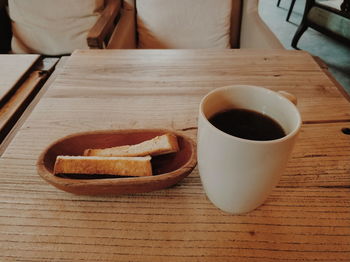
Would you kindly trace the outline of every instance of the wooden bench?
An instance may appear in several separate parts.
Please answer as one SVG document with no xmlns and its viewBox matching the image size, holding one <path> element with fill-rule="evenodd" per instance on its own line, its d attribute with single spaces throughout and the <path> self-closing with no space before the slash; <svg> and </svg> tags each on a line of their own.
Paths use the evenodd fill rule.
<svg viewBox="0 0 350 262">
<path fill-rule="evenodd" d="M 8 136 L 13 130 L 13 128 L 50 75 L 53 71 L 55 66 L 59 59 L 57 58 L 47 58 L 43 59 L 40 55 L 18 55 L 2 54 L 0 57 L 0 155 L 2 146 L 3 147 Z"/>
</svg>

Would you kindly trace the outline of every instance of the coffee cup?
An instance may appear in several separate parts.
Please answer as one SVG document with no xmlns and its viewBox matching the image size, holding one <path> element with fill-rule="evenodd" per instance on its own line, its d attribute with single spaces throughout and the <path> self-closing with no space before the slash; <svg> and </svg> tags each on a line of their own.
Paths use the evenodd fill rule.
<svg viewBox="0 0 350 262">
<path fill-rule="evenodd" d="M 277 184 L 290 156 L 301 126 L 301 116 L 294 102 L 296 101 L 293 96 L 285 92 L 279 93 L 262 87 L 237 85 L 218 88 L 207 94 L 201 101 L 199 110 L 197 144 L 198 166 L 201 181 L 207 196 L 214 205 L 224 211 L 235 214 L 250 212 L 260 206 L 267 198 L 272 190 Z M 278 125 L 283 131 L 282 135 L 275 137 L 258 140 L 253 137 L 245 137 L 233 135 L 223 131 L 213 122 L 216 116 L 228 111 L 255 113 L 264 116 Z M 223 120 L 232 123 L 234 128 L 239 123 L 239 119 L 235 118 L 231 121 L 224 116 Z M 252 131 L 261 130 L 260 126 L 255 126 Z M 248 119 L 244 115 L 242 119 Z M 250 133 L 243 130 L 243 133 Z"/>
</svg>

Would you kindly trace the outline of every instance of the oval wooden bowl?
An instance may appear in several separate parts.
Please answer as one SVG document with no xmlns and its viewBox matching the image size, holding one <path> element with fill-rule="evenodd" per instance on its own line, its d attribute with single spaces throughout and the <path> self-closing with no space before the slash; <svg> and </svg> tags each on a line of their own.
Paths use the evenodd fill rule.
<svg viewBox="0 0 350 262">
<path fill-rule="evenodd" d="M 69 135 L 55 142 L 46 148 L 39 157 L 37 164 L 37 169 L 40 176 L 49 183 L 62 190 L 76 194 L 91 195 L 115 195 L 148 192 L 165 188 L 177 183 L 189 174 L 196 167 L 196 149 L 193 140 L 181 134 L 167 130 L 161 129 L 145 129 L 143 130 L 117 130 L 86 132 Z M 88 148 L 103 148 L 115 146 L 136 144 L 166 133 L 172 133 L 177 136 L 180 150 L 175 153 L 155 157 L 151 160 L 153 172 L 153 176 L 143 177 L 128 177 L 81 179 L 54 176 L 53 171 L 55 162 L 57 155 L 69 155 L 73 156 L 82 155 L 84 150 Z"/>
</svg>

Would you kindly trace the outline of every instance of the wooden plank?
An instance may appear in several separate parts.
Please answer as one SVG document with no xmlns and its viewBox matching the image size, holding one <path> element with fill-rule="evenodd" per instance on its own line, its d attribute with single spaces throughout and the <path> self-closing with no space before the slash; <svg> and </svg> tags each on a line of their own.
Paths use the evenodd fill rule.
<svg viewBox="0 0 350 262">
<path fill-rule="evenodd" d="M 197 170 L 175 187 L 151 193 L 113 197 L 97 197 L 77 196 L 57 190 L 40 179 L 31 160 L 9 159 L 0 159 L 0 173 L 6 175 L 1 177 L 0 190 L 0 242 L 2 258 L 25 259 L 33 261 L 66 261 L 92 261 L 97 259 L 107 261 L 118 258 L 118 261 L 193 261 L 196 257 L 203 261 L 291 261 L 312 261 L 321 258 L 321 261 L 345 261 L 350 259 L 350 197 L 346 188 L 276 188 L 265 204 L 247 215 L 229 215 L 215 208 L 206 198 L 199 180 Z"/>
<path fill-rule="evenodd" d="M 17 91 L 4 107 L 0 109 L 0 123 L 2 127 L 8 125 L 12 122 L 17 121 L 13 125 L 13 127 L 9 126 L 7 127 L 12 129 L 7 133 L 6 136 L 0 145 L 0 157 L 20 127 L 36 105 L 51 83 L 60 70 L 60 68 L 64 63 L 66 61 L 66 57 L 64 57 L 59 60 L 55 58 L 47 58 L 43 60 L 44 66 L 39 70 L 33 71 L 29 77 Z M 46 82 L 44 86 L 37 90 L 41 86 L 38 86 L 40 82 L 46 79 L 53 69 L 55 66 L 55 71 Z M 18 117 L 21 112 L 20 109 L 25 106 L 26 106 L 27 102 L 30 102 L 30 103 L 25 110 L 21 116 L 17 120 L 16 116 Z M 39 91 L 35 96 L 32 101 L 28 101 L 28 98 L 32 96 L 35 91 Z M 4 133 L 1 137 L 5 137 Z M 1 127 L 0 130 L 4 130 Z M 59 63 L 56 65 L 57 61 Z"/>
<path fill-rule="evenodd" d="M 40 55 L 21 55 L 5 54 L 1 54 L 0 57 L 0 101 L 4 99 L 6 96 L 16 85 L 22 78 L 32 65 L 36 62 Z"/>
<path fill-rule="evenodd" d="M 350 136 L 342 132 L 343 128 L 350 128 L 350 122 L 342 122 L 338 123 L 304 124 L 303 126 L 294 151 L 286 169 L 285 173 L 282 177 L 279 186 L 284 187 L 350 187 L 350 175 L 349 177 L 350 165 L 349 157 L 350 155 Z"/>
<path fill-rule="evenodd" d="M 328 69 L 328 67 L 322 59 L 318 57 L 314 57 L 315 60 L 323 71 L 323 72 L 338 89 L 343 96 L 349 101 L 350 101 L 350 95 L 342 85 L 336 80 Z"/>
<path fill-rule="evenodd" d="M 11 130 L 27 107 L 36 95 L 42 86 L 44 82 L 49 76 L 58 60 L 57 58 L 46 58 L 42 64 L 47 63 L 44 65 L 38 66 L 38 68 L 34 68 L 26 74 L 28 75 L 24 81 L 18 86 L 13 90 L 11 90 L 11 95 L 6 102 L 0 109 L 0 139 L 1 145 L 2 142 Z M 0 146 L 0 151 L 3 146 L 3 145 Z"/>
<path fill-rule="evenodd" d="M 4 137 L 8 132 L 11 127 L 7 127 L 12 124 L 11 123 L 17 112 L 22 109 L 25 105 L 25 103 L 30 96 L 35 90 L 44 77 L 39 71 L 33 71 L 28 77 L 22 85 L 18 88 L 5 105 L 0 108 L 0 131 L 1 133 L 0 138 L 1 142 L 4 138 Z"/>
<path fill-rule="evenodd" d="M 304 121 L 319 122 L 333 120 L 350 121 L 350 104 L 339 92 L 332 82 L 309 54 L 299 51 L 273 51 L 229 50 L 222 52 L 215 50 L 122 50 L 110 50 L 106 52 L 95 50 L 85 51 L 81 50 L 74 53 L 67 63 L 66 67 L 67 73 L 59 76 L 48 93 L 46 97 L 83 97 L 79 94 L 84 93 L 84 98 L 107 98 L 111 96 L 139 95 L 150 96 L 158 94 L 171 95 L 196 95 L 200 97 L 217 87 L 240 84 L 264 86 L 273 90 L 283 90 L 292 93 L 298 97 L 298 105 Z"/>
<path fill-rule="evenodd" d="M 350 136 L 345 134 L 341 131 L 343 128 L 350 127 L 350 123 L 340 123 L 324 124 L 307 124 L 303 126 L 301 133 L 286 170 L 280 181 L 279 186 L 284 187 L 350 187 L 350 178 L 349 174 L 350 166 L 349 156 L 350 148 Z M 60 138 L 72 133 L 100 129 L 123 129 L 127 128 L 126 124 L 120 125 L 117 123 L 130 123 L 126 121 L 130 116 L 127 114 L 118 120 L 118 114 L 115 118 L 116 123 L 113 127 L 113 121 L 102 116 L 100 121 L 88 121 L 89 114 L 81 118 L 80 126 L 74 125 L 74 120 L 67 120 L 57 114 L 53 114 L 49 119 L 47 115 L 38 115 L 42 120 L 38 119 L 32 122 L 34 126 L 25 124 L 9 147 L 2 156 L 4 158 L 13 158 L 25 160 L 30 160 L 34 163 L 42 151 L 51 143 Z M 196 140 L 197 129 L 188 129 L 184 126 L 179 125 L 173 126 L 174 122 L 187 123 L 185 118 L 182 122 L 180 118 L 170 118 L 166 121 L 167 116 L 165 113 L 164 118 L 159 118 L 152 120 L 137 123 L 133 128 L 147 128 L 158 127 L 160 122 L 163 122 L 162 128 L 167 128 L 172 130 L 181 131 Z M 54 123 L 57 128 L 52 128 L 50 132 L 46 132 L 45 126 L 48 123 Z M 184 115 L 180 111 L 173 115 Z"/>
</svg>

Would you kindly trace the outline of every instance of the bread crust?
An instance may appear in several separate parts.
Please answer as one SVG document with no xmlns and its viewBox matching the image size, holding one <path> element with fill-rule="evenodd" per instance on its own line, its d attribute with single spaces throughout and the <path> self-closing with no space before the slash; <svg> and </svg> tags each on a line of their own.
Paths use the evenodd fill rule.
<svg viewBox="0 0 350 262">
<path fill-rule="evenodd" d="M 54 168 L 54 175 L 63 174 L 76 174 L 97 175 L 102 174 L 106 175 L 125 176 L 152 176 L 151 156 L 141 157 L 105 157 L 83 156 L 57 156 Z"/>
<path fill-rule="evenodd" d="M 143 156 L 148 156 L 146 155 L 154 156 L 171 153 L 179 151 L 179 147 L 177 139 L 175 135 L 169 133 L 164 135 L 155 137 L 155 138 L 133 145 L 127 145 L 101 149 L 86 149 L 84 152 L 84 156 L 122 156 L 126 157 Z"/>
</svg>

